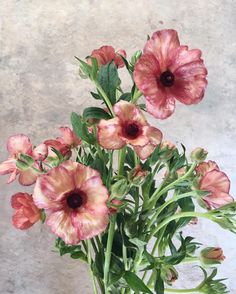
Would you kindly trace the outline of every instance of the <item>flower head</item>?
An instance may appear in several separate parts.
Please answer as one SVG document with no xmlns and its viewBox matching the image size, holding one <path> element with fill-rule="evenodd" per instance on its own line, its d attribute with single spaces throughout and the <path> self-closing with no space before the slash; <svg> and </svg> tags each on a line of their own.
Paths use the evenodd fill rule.
<svg viewBox="0 0 236 294">
<path fill-rule="evenodd" d="M 33 195 L 34 201 L 39 208 L 45 209 L 46 215 L 46 223 L 50 226 L 52 231 L 61 238 L 68 244 L 76 244 L 83 240 L 91 238 L 105 230 L 109 220 L 108 215 L 109 212 L 106 203 L 108 199 L 108 192 L 106 188 L 103 184 L 99 173 L 96 171 L 86 166 L 69 160 L 54 168 L 49 171 L 48 174 L 42 175 L 37 180 Z"/>
<path fill-rule="evenodd" d="M 11 199 L 11 204 L 13 209 L 14 207 L 15 211 L 15 212 L 12 218 L 12 222 L 15 227 L 22 230 L 30 228 L 33 224 L 40 220 L 40 211 L 34 203 L 32 196 L 27 193 L 18 193 L 14 195 L 13 195 Z"/>
<path fill-rule="evenodd" d="M 81 139 L 77 137 L 77 135 L 68 127 L 60 127 L 59 131 L 60 130 L 62 134 L 62 136 L 57 138 L 56 140 L 63 144 L 64 144 L 71 148 L 74 148 L 80 145 L 81 143 Z"/>
<path fill-rule="evenodd" d="M 7 145 L 7 149 L 9 153 L 9 155 L 8 159 L 0 164 L 0 175 L 2 175 L 9 174 L 10 176 L 8 180 L 8 184 L 9 183 L 13 182 L 16 178 L 18 174 L 19 176 L 19 183 L 23 185 L 31 185 L 35 182 L 37 177 L 37 173 L 30 167 L 24 170 L 20 170 L 17 166 L 17 162 L 20 158 L 21 154 L 26 154 L 30 156 L 34 156 L 33 154 L 32 145 L 29 138 L 25 135 L 21 134 L 18 135 L 15 135 L 10 137 L 8 140 Z"/>
<path fill-rule="evenodd" d="M 100 145 L 107 149 L 120 149 L 128 144 L 134 147 L 134 149 L 141 159 L 145 159 L 152 153 L 156 146 L 160 143 L 162 139 L 162 135 L 161 131 L 156 128 L 149 125 L 139 108 L 133 104 L 125 101 L 121 101 L 115 104 L 113 109 L 116 116 L 115 118 L 107 120 L 101 120 L 98 125 L 98 140 Z"/>
<path fill-rule="evenodd" d="M 224 261 L 225 257 L 221 248 L 217 247 L 208 247 L 202 250 L 200 255 L 202 263 L 205 265 L 209 265 L 218 264 Z"/>
<path fill-rule="evenodd" d="M 225 173 L 220 170 L 217 164 L 213 161 L 204 162 L 199 164 L 196 168 L 197 175 L 199 176 L 199 181 L 198 185 L 200 190 L 208 191 L 210 194 L 207 196 L 203 197 L 203 201 L 204 201 L 208 209 L 214 208 L 218 208 L 227 204 L 233 202 L 233 197 L 229 195 L 230 187 L 230 181 Z"/>
<path fill-rule="evenodd" d="M 162 30 L 154 33 L 150 39 L 147 42 L 144 48 L 144 53 L 135 65 L 134 74 L 134 79 L 137 86 L 146 98 L 146 103 L 147 111 L 157 118 L 164 119 L 168 117 L 175 111 L 175 98 L 182 103 L 189 105 L 198 103 L 202 100 L 207 83 L 206 77 L 207 71 L 201 58 L 201 52 L 199 49 L 189 50 L 187 46 L 180 45 L 180 44 L 176 30 Z"/>
<path fill-rule="evenodd" d="M 120 68 L 124 66 L 124 63 L 120 55 L 121 55 L 124 57 L 126 57 L 126 53 L 123 49 L 116 51 L 115 50 L 112 46 L 103 46 L 98 49 L 93 50 L 91 54 L 88 58 L 88 62 L 90 63 L 91 62 L 89 57 L 97 58 L 96 59 L 97 61 L 99 66 L 105 65 L 113 61 L 115 61 L 114 62 L 118 68 Z"/>
</svg>

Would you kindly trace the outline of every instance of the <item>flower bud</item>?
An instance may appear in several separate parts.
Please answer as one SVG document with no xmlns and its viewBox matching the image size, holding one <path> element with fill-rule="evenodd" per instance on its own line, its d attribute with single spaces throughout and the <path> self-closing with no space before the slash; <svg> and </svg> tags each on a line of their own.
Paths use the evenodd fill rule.
<svg viewBox="0 0 236 294">
<path fill-rule="evenodd" d="M 144 170 L 143 171 L 140 165 L 139 165 L 134 168 L 134 169 L 130 171 L 129 178 L 133 185 L 136 186 L 140 186 L 144 183 L 145 179 L 149 172 Z"/>
<path fill-rule="evenodd" d="M 110 206 L 109 210 L 110 214 L 114 214 L 118 212 L 119 208 L 122 206 L 123 202 L 117 199 L 113 199 L 112 201 L 111 199 Z"/>
<path fill-rule="evenodd" d="M 165 283 L 169 284 L 167 285 L 172 285 L 172 283 L 174 283 L 178 278 L 178 274 L 174 267 L 169 265 L 167 266 L 162 268 L 161 275 L 161 276 Z"/>
<path fill-rule="evenodd" d="M 208 154 L 208 152 L 204 149 L 200 147 L 199 147 L 195 149 L 191 152 L 191 153 L 190 157 L 193 162 L 197 162 L 198 163 L 203 162 L 206 158 Z"/>
<path fill-rule="evenodd" d="M 114 183 L 111 187 L 111 198 L 121 198 L 126 195 L 129 189 L 129 187 L 126 179 L 124 178 L 121 179 Z"/>
<path fill-rule="evenodd" d="M 221 248 L 217 247 L 206 247 L 208 248 L 203 249 L 200 254 L 200 258 L 203 265 L 209 265 L 220 264 L 225 258 L 224 254 L 223 256 L 223 251 Z"/>
</svg>

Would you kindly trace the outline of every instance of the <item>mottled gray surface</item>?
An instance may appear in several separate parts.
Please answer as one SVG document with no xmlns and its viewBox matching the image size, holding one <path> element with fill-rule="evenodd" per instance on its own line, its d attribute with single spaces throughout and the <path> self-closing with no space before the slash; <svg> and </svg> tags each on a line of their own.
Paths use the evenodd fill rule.
<svg viewBox="0 0 236 294">
<path fill-rule="evenodd" d="M 103 0 L 99 1 L 87 0 L 50 1 L 46 0 L 0 0 L 0 8 L 0 155 L 0 160 L 6 159 L 5 143 L 9 135 L 21 132 L 27 133 L 35 144 L 44 139 L 56 136 L 58 127 L 68 123 L 71 110 L 80 111 L 92 103 L 88 91 L 94 88 L 88 81 L 80 80 L 77 75 L 77 66 L 73 56 L 85 57 L 93 49 L 105 44 L 111 44 L 118 48 L 125 48 L 130 55 L 134 50 L 142 48 L 147 34 L 161 28 L 174 28 L 178 30 L 182 41 L 192 47 L 202 48 L 209 73 L 209 84 L 205 98 L 201 104 L 191 107 L 178 105 L 175 114 L 166 121 L 149 120 L 162 129 L 166 138 L 176 142 L 183 142 L 189 150 L 197 146 L 205 146 L 209 151 L 211 158 L 217 161 L 232 180 L 232 194 L 236 195 L 236 153 L 235 98 L 236 76 L 235 70 L 236 48 L 236 2 L 232 0 L 198 0 L 194 1 L 184 0 L 180 1 L 142 0 L 130 1 Z M 11 225 L 11 210 L 9 202 L 10 197 L 15 191 L 24 190 L 15 183 L 9 186 L 4 185 L 6 178 L 0 177 L 1 206 L 0 210 L 0 293 L 29 294 L 81 294 L 92 293 L 85 266 L 76 261 L 58 257 L 53 251 L 54 236 L 39 223 L 27 232 L 16 231 Z M 235 266 L 236 253 L 235 246 L 236 237 L 212 224 L 200 222 L 198 226 L 188 228 L 204 243 L 213 246 L 218 245 L 223 247 L 227 258 L 220 270 L 220 275 L 228 277 L 228 284 L 232 294 L 236 293 Z M 183 275 L 186 281 L 184 285 L 190 286 L 197 277 L 194 272 L 183 268 Z M 129 79 L 125 80 L 125 87 L 129 86 Z"/>
</svg>

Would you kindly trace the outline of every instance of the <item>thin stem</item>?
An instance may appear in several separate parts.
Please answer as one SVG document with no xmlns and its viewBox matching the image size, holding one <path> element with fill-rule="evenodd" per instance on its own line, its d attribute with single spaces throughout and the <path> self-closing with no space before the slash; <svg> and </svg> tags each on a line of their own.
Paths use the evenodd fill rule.
<svg viewBox="0 0 236 294">
<path fill-rule="evenodd" d="M 157 201 L 160 197 L 162 195 L 170 190 L 175 187 L 175 185 L 186 179 L 194 170 L 197 164 L 194 162 L 189 169 L 186 174 L 185 174 L 181 177 L 176 180 L 163 188 L 164 189 L 159 190 L 159 189 L 155 191 L 153 195 L 151 197 L 149 201 L 149 202 L 153 204 L 153 202 L 157 202 Z"/>
<path fill-rule="evenodd" d="M 176 293 L 199 293 L 198 289 L 197 288 L 187 289 L 177 289 L 165 288 L 165 292 Z"/>
<path fill-rule="evenodd" d="M 123 149 L 119 150 L 118 158 L 119 162 L 118 173 L 118 175 L 123 175 L 124 170 L 124 166 L 126 153 L 126 145 Z"/>
<path fill-rule="evenodd" d="M 87 244 L 88 252 L 87 257 L 88 255 L 88 262 L 91 276 L 93 284 L 93 288 L 94 294 L 98 294 L 97 288 L 96 285 L 95 276 L 93 275 L 92 268 L 92 264 L 91 251 L 92 253 L 91 241 L 89 240 L 87 240 Z"/>
</svg>

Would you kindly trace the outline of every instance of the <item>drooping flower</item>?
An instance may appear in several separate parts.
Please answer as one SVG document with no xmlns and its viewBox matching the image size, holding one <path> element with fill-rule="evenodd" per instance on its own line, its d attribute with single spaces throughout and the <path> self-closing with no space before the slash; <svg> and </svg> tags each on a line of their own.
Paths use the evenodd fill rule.
<svg viewBox="0 0 236 294">
<path fill-rule="evenodd" d="M 204 265 L 212 265 L 222 263 L 220 262 L 224 261 L 225 257 L 221 248 L 217 247 L 207 247 L 202 250 L 200 254 L 201 261 L 203 264 Z"/>
<path fill-rule="evenodd" d="M 146 98 L 146 103 L 147 111 L 157 118 L 164 119 L 168 117 L 174 112 L 175 106 L 175 99 L 186 105 L 199 103 L 202 99 L 207 85 L 206 74 L 207 76 L 207 71 L 201 57 L 201 51 L 198 49 L 189 50 L 187 46 L 180 45 L 179 39 L 176 30 L 162 30 L 154 33 L 150 39 L 147 42 L 144 48 L 144 53 L 137 62 L 134 69 L 134 79 L 137 86 Z"/>
<path fill-rule="evenodd" d="M 107 149 L 120 149 L 126 145 L 126 144 L 130 144 L 134 149 L 141 159 L 146 159 L 153 151 L 157 145 L 161 142 L 162 138 L 162 134 L 160 130 L 156 128 L 149 125 L 141 111 L 138 107 L 131 103 L 124 101 L 120 101 L 114 105 L 113 110 L 117 117 L 107 120 L 101 120 L 98 125 L 98 138 L 99 144 L 103 147 Z"/>
<path fill-rule="evenodd" d="M 34 201 L 39 208 L 45 209 L 46 215 L 46 223 L 50 226 L 52 231 L 61 238 L 68 244 L 76 244 L 83 240 L 91 238 L 105 230 L 109 220 L 108 214 L 109 212 L 106 203 L 108 199 L 108 192 L 106 188 L 103 184 L 99 173 L 91 168 L 69 160 L 50 170 L 48 174 L 42 175 L 37 179 L 33 195 Z"/>
<path fill-rule="evenodd" d="M 23 230 L 30 228 L 33 224 L 40 220 L 40 215 L 41 215 L 40 211 L 34 203 L 32 196 L 27 193 L 17 193 L 12 196 L 11 201 L 11 207 L 15 209 L 15 213 L 13 214 L 12 221 L 13 225 L 17 228 Z"/>
<path fill-rule="evenodd" d="M 118 68 L 120 68 L 124 66 L 124 63 L 121 57 L 119 56 L 121 55 L 126 58 L 126 54 L 125 50 L 121 49 L 117 51 L 111 46 L 106 46 L 108 45 L 104 46 L 103 46 L 98 49 L 93 50 L 91 54 L 88 58 L 88 63 L 91 63 L 90 57 L 96 58 L 97 61 L 99 66 L 105 65 L 113 61 L 115 61 L 114 62 Z"/>
<path fill-rule="evenodd" d="M 213 161 L 204 162 L 199 164 L 196 168 L 196 172 L 199 177 L 199 181 L 198 188 L 201 190 L 208 191 L 210 194 L 207 196 L 203 197 L 203 201 L 204 201 L 208 209 L 214 208 L 218 208 L 234 201 L 232 196 L 229 195 L 230 187 L 230 181 L 225 173 L 220 170 L 217 164 Z"/>
<path fill-rule="evenodd" d="M 10 174 L 10 176 L 7 183 L 9 183 L 13 182 L 16 178 L 19 173 L 19 183 L 23 185 L 31 185 L 35 182 L 38 175 L 31 167 L 25 170 L 21 170 L 16 166 L 17 160 L 19 160 L 20 155 L 22 154 L 26 154 L 30 156 L 33 156 L 32 144 L 31 144 L 30 140 L 26 135 L 21 134 L 12 136 L 8 139 L 7 145 L 7 149 L 9 153 L 9 158 L 5 161 L 0 164 L 0 175 Z"/>
</svg>

